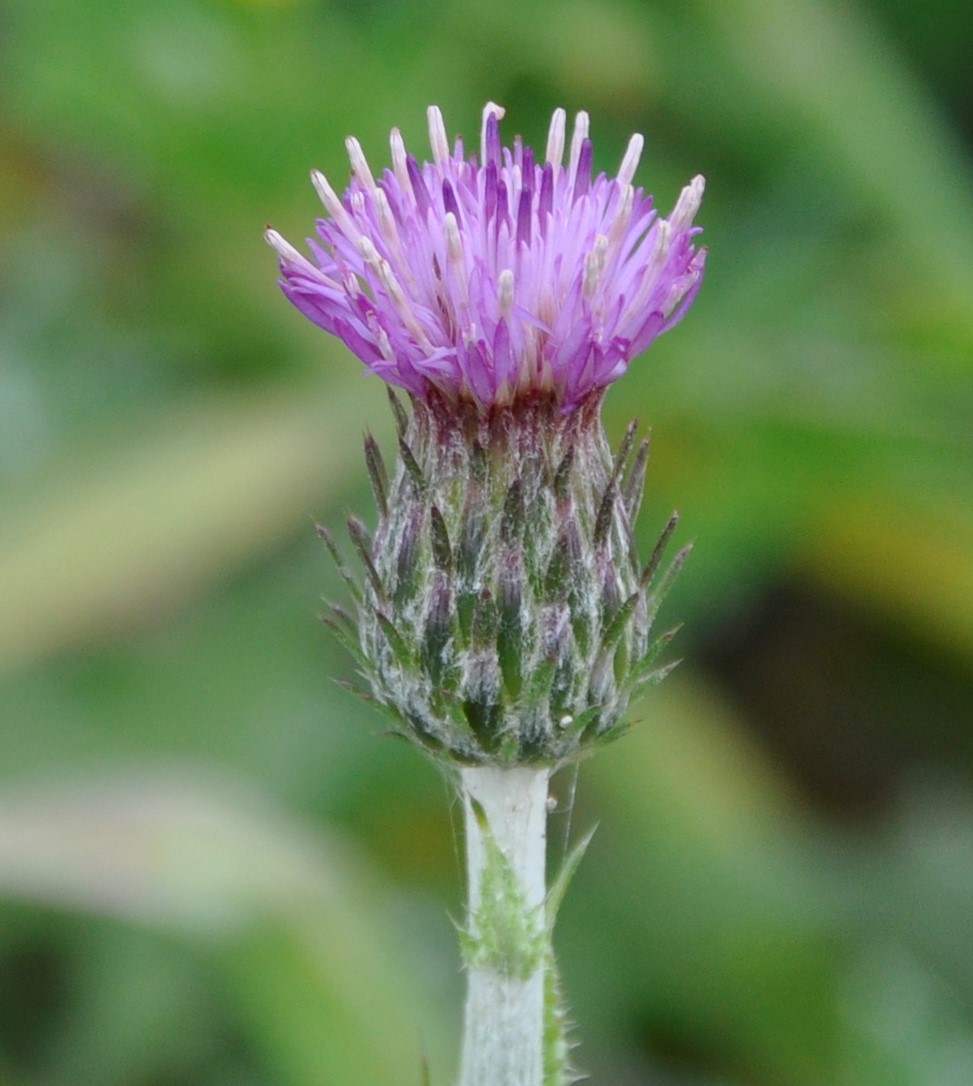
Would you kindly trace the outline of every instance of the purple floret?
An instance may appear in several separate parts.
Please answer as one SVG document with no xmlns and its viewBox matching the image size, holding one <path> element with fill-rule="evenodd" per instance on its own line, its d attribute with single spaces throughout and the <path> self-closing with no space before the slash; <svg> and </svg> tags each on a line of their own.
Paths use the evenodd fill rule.
<svg viewBox="0 0 973 1086">
<path fill-rule="evenodd" d="M 425 400 L 434 389 L 451 401 L 471 401 L 484 411 L 523 398 L 552 397 L 568 412 L 622 375 L 631 360 L 683 317 L 700 285 L 706 253 L 692 244 L 700 229 L 692 224 L 703 193 L 703 179 L 697 176 L 683 191 L 669 219 L 659 218 L 644 190 L 631 186 L 643 139 L 633 135 L 617 177 L 593 176 L 587 114 L 579 113 L 565 164 L 565 111 L 553 115 L 544 164 L 517 138 L 512 149 L 501 146 L 499 123 L 504 111 L 490 102 L 484 111 L 480 159 L 465 156 L 461 139 L 450 153 L 440 110 L 428 109 L 433 161 L 420 164 L 406 152 L 397 129 L 391 133 L 392 169 L 375 179 L 356 140 L 347 140 L 354 175 L 341 200 L 319 172 L 311 177 L 330 217 L 319 220 L 308 260 L 271 229 L 266 238 L 279 253 L 284 295 L 311 321 L 342 340 L 375 374 Z"/>
</svg>

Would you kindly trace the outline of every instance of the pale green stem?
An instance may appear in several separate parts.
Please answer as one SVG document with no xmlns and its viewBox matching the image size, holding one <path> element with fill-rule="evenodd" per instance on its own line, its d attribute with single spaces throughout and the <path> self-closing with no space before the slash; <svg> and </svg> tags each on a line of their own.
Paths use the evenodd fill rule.
<svg viewBox="0 0 973 1086">
<path fill-rule="evenodd" d="M 521 767 L 506 769 L 487 767 L 460 770 L 460 789 L 464 807 L 468 875 L 467 988 L 459 1086 L 543 1086 L 544 990 L 547 938 L 544 915 L 546 818 L 550 770 Z"/>
</svg>

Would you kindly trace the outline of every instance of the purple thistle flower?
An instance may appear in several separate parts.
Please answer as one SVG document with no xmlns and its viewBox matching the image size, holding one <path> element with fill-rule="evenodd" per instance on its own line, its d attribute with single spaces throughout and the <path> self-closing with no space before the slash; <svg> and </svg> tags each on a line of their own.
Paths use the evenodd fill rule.
<svg viewBox="0 0 973 1086">
<path fill-rule="evenodd" d="M 700 229 L 692 224 L 703 194 L 704 178 L 696 177 L 682 192 L 669 219 L 658 218 L 650 196 L 632 185 L 644 139 L 633 135 L 616 177 L 593 176 L 587 113 L 578 113 L 565 165 L 565 111 L 554 111 L 543 165 L 517 136 L 512 149 L 501 146 L 499 124 L 505 110 L 489 102 L 483 113 L 480 158 L 465 155 L 461 138 L 450 152 L 440 109 L 427 110 L 433 161 L 420 165 L 406 150 L 397 128 L 391 134 L 392 168 L 376 181 L 356 139 L 346 140 L 353 171 L 352 181 L 341 200 L 319 171 L 311 179 L 330 217 L 317 222 L 318 241 L 309 239 L 310 261 L 270 228 L 265 237 L 279 254 L 284 295 L 309 319 L 340 339 L 378 376 L 425 401 L 436 391 L 449 401 L 473 403 L 481 412 L 523 399 L 549 398 L 567 413 L 624 374 L 631 360 L 683 317 L 700 285 L 706 253 L 692 244 Z"/>
</svg>

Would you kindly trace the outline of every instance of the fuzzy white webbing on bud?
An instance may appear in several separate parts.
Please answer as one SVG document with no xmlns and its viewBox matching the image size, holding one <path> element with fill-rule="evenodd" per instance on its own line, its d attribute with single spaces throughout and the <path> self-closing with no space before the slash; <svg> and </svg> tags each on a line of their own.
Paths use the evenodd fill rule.
<svg viewBox="0 0 973 1086">
<path fill-rule="evenodd" d="M 467 994 L 459 1086 L 543 1086 L 544 994 L 547 935 L 544 911 L 545 892 L 545 850 L 549 768 L 505 767 L 462 768 L 459 776 L 464 810 L 468 879 L 468 915 L 466 937 Z"/>
</svg>

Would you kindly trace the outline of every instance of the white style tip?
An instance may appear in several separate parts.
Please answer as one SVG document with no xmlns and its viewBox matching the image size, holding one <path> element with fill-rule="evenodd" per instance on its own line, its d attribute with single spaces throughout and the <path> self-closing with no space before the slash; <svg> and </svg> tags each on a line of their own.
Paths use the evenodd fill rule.
<svg viewBox="0 0 973 1086">
<path fill-rule="evenodd" d="M 301 254 L 292 246 L 275 230 L 269 227 L 264 232 L 264 237 L 267 242 L 278 254 L 283 259 L 290 261 L 301 259 Z"/>
<path fill-rule="evenodd" d="M 682 191 L 670 218 L 674 230 L 684 230 L 691 225 L 700 207 L 705 187 L 705 178 L 701 175 L 697 175 Z"/>
<path fill-rule="evenodd" d="M 456 218 L 453 212 L 447 212 L 444 218 L 444 232 L 446 240 L 448 254 L 451 260 L 461 259 L 463 251 L 461 239 Z"/>
<path fill-rule="evenodd" d="M 514 275 L 512 270 L 506 269 L 501 271 L 498 277 L 499 299 L 499 311 L 501 317 L 508 318 L 512 312 L 514 301 Z"/>
<path fill-rule="evenodd" d="M 320 269 L 316 268 L 311 262 L 288 242 L 273 228 L 269 227 L 264 230 L 264 237 L 267 242 L 276 252 L 281 261 L 301 268 L 306 271 L 310 271 L 317 276 L 321 275 Z"/>
<path fill-rule="evenodd" d="M 353 172 L 359 179 L 366 189 L 373 193 L 376 187 L 375 181 L 360 144 L 356 137 L 347 137 L 345 144 Z"/>
<path fill-rule="evenodd" d="M 579 111 L 576 116 L 572 136 L 570 154 L 570 164 L 571 174 L 573 179 L 578 163 L 583 142 L 589 137 L 590 121 L 588 113 L 584 111 Z"/>
<path fill-rule="evenodd" d="M 551 164 L 556 172 L 562 165 L 565 143 L 566 121 L 566 111 L 562 108 L 557 108 L 552 115 L 546 150 L 546 162 Z"/>
<path fill-rule="evenodd" d="M 644 146 L 644 137 L 636 132 L 631 138 L 619 169 L 618 182 L 623 186 L 630 186 L 633 179 L 639 163 Z"/>
<path fill-rule="evenodd" d="M 449 150 L 448 139 L 442 113 L 438 106 L 429 106 L 427 112 L 430 144 L 435 162 L 441 166 L 449 157 Z"/>
<path fill-rule="evenodd" d="M 498 122 L 505 117 L 506 111 L 504 107 L 492 101 L 488 101 L 484 107 L 483 112 L 483 118 L 484 126 L 490 115 L 496 115 Z"/>
<path fill-rule="evenodd" d="M 491 116 L 495 116 L 498 122 L 504 118 L 506 112 L 505 108 L 496 103 L 489 101 L 484 107 L 482 115 L 480 148 L 481 146 L 481 166 L 485 165 L 487 160 L 487 148 L 486 143 L 488 122 Z"/>
<path fill-rule="evenodd" d="M 324 174 L 317 170 L 312 170 L 310 176 L 314 187 L 322 203 L 333 218 L 338 218 L 338 212 L 343 211 L 341 204 L 335 191 L 330 184 Z"/>
<path fill-rule="evenodd" d="M 394 172 L 401 187 L 407 192 L 412 193 L 412 187 L 409 179 L 407 165 L 407 153 L 399 128 L 392 128 L 390 135 L 390 149 Z"/>
</svg>

